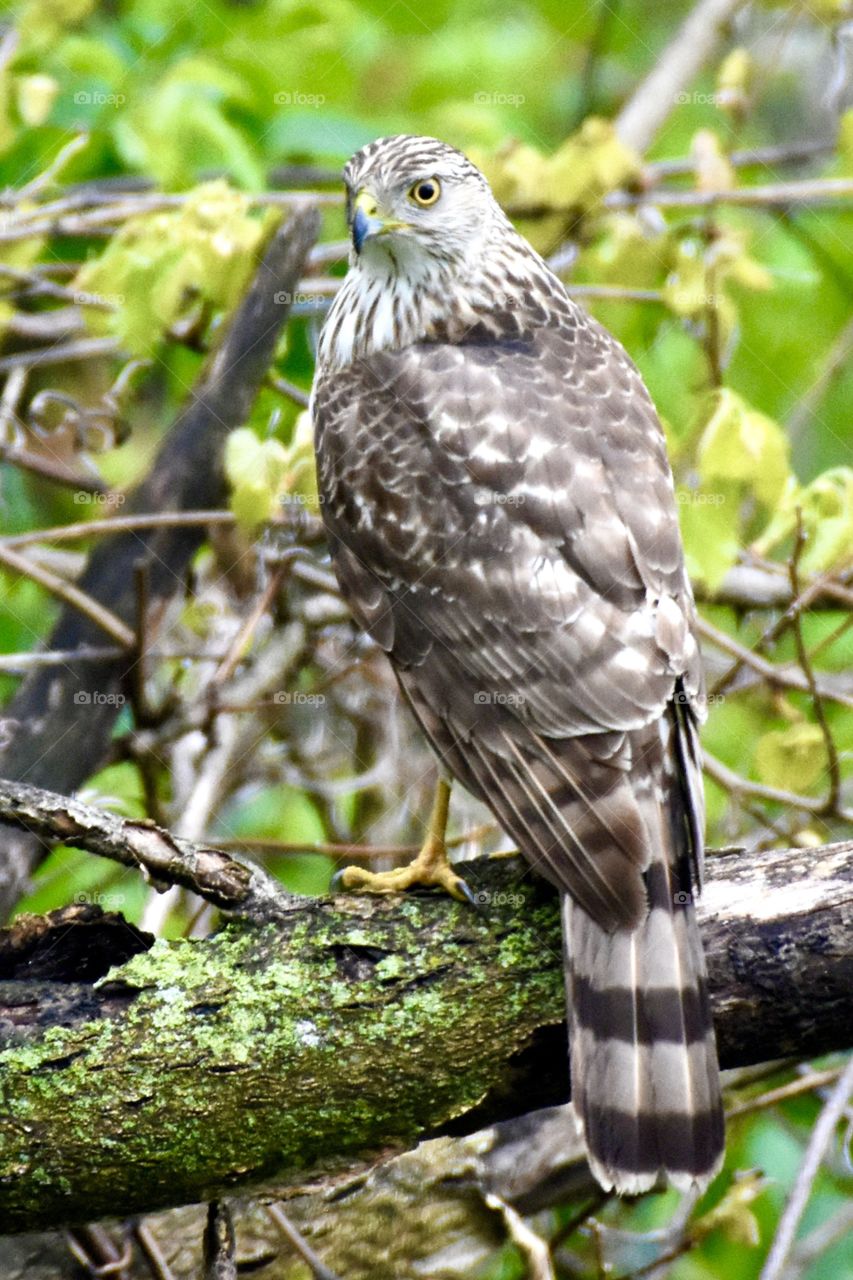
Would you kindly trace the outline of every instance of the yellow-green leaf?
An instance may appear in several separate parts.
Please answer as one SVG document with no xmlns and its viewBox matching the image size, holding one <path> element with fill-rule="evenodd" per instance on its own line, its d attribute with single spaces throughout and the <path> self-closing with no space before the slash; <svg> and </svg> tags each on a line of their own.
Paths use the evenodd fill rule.
<svg viewBox="0 0 853 1280">
<path fill-rule="evenodd" d="M 822 732 L 818 726 L 803 721 L 783 729 L 773 730 L 764 735 L 757 744 L 755 756 L 755 766 L 760 780 L 767 785 L 802 794 L 812 790 L 823 778 L 827 764 L 825 746 Z"/>
<path fill-rule="evenodd" d="M 715 482 L 739 482 L 766 506 L 773 507 L 784 490 L 790 474 L 789 445 L 785 434 L 775 421 L 747 404 L 736 392 L 724 387 L 715 394 L 714 408 L 700 438 L 697 457 L 700 475 L 704 483 L 712 488 Z"/>
<path fill-rule="evenodd" d="M 242 528 L 251 530 L 272 517 L 278 506 L 279 495 L 289 467 L 288 452 L 280 442 L 272 438 L 261 442 L 250 428 L 240 428 L 230 433 L 226 443 L 224 461 L 226 477 L 231 485 L 230 506 Z"/>
</svg>

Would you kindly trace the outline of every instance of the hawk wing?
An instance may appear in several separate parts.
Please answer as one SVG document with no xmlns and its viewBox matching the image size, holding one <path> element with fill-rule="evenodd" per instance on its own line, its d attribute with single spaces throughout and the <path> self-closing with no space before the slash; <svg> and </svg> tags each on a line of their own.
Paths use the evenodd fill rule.
<svg viewBox="0 0 853 1280">
<path fill-rule="evenodd" d="M 671 477 L 658 419 L 637 371 L 617 342 L 566 299 L 545 324 L 500 335 L 474 328 L 459 342 L 431 342 L 373 356 L 319 377 L 313 405 L 320 486 L 338 576 L 355 616 L 390 656 L 415 712 L 449 770 L 488 803 L 531 860 L 604 924 L 636 920 L 646 899 L 640 873 L 649 862 L 648 833 L 642 814 L 644 759 L 651 779 L 660 780 L 660 721 L 678 686 L 691 701 L 702 686 L 691 595 L 684 568 Z"/>
</svg>

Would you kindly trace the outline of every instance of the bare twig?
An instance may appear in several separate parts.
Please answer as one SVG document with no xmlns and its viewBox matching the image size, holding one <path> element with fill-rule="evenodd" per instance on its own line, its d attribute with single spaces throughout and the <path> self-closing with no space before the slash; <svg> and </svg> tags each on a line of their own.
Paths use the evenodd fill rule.
<svg viewBox="0 0 853 1280">
<path fill-rule="evenodd" d="M 63 463 L 39 453 L 32 452 L 23 447 L 11 445 L 7 446 L 0 444 L 0 457 L 4 461 L 61 486 L 92 495 L 108 495 L 110 491 L 109 486 L 98 477 L 72 470 Z"/>
<path fill-rule="evenodd" d="M 71 541 L 94 536 L 145 529 L 191 527 L 205 524 L 231 526 L 235 521 L 234 513 L 221 509 L 192 511 L 172 511 L 148 514 L 132 514 L 45 528 L 0 539 L 0 547 L 15 548 L 46 542 Z"/>
<path fill-rule="evenodd" d="M 371 860 L 412 856 L 417 854 L 422 845 L 414 843 L 391 845 L 376 845 L 335 842 L 305 842 L 268 839 L 247 838 L 236 840 L 214 838 L 209 841 L 214 847 L 227 850 L 251 850 L 255 852 L 277 855 L 309 853 L 341 859 Z M 471 843 L 478 843 L 496 830 L 496 824 L 488 823 L 462 834 L 445 840 L 448 848 L 456 848 Z M 218 710 L 223 711 L 230 710 L 230 707 L 220 706 Z"/>
<path fill-rule="evenodd" d="M 697 190 L 658 189 L 638 193 L 617 191 L 605 197 L 604 204 L 610 208 L 629 208 L 644 204 L 653 204 L 661 208 L 691 208 L 706 209 L 722 204 L 742 206 L 782 206 L 840 201 L 847 202 L 853 195 L 853 178 L 817 178 L 812 179 L 707 191 Z"/>
<path fill-rule="evenodd" d="M 809 688 L 816 718 L 822 734 L 827 757 L 827 767 L 829 779 L 829 789 L 825 804 L 825 812 L 830 813 L 837 811 L 841 792 L 841 772 L 836 745 L 827 719 L 822 695 L 819 689 L 805 643 L 802 630 L 802 610 L 797 610 L 792 620 L 792 628 L 799 662 Z M 799 564 L 805 544 L 805 534 L 802 522 L 802 512 L 798 506 L 796 513 L 796 532 L 794 548 L 789 563 L 789 572 L 792 594 L 796 600 L 802 597 L 799 573 Z"/>
<path fill-rule="evenodd" d="M 25 830 L 46 841 L 68 843 L 140 871 L 153 882 L 181 885 L 219 908 L 257 921 L 275 919 L 288 911 L 292 898 L 261 869 L 238 861 L 224 851 L 189 841 L 148 821 L 123 818 L 74 799 L 15 782 L 0 780 L 0 817 L 5 823 Z"/>
<path fill-rule="evenodd" d="M 640 153 L 646 150 L 677 103 L 679 94 L 689 85 L 706 62 L 712 57 L 743 0 L 699 0 L 667 47 L 657 59 L 652 70 L 623 108 L 616 121 L 616 129 L 622 141 Z"/>
<path fill-rule="evenodd" d="M 153 1233 L 144 1220 L 134 1224 L 131 1230 L 156 1280 L 174 1280 L 174 1276 Z"/>
<path fill-rule="evenodd" d="M 726 1114 L 729 1119 L 759 1110 L 765 1110 L 791 1098 L 815 1091 L 835 1082 L 841 1073 L 842 1068 L 834 1068 L 823 1071 L 813 1071 L 786 1084 L 757 1096 L 726 1110 Z"/>
<path fill-rule="evenodd" d="M 288 567 L 288 563 L 282 563 L 273 570 L 266 585 L 259 595 L 257 601 L 235 637 L 226 656 L 220 664 L 213 676 L 212 687 L 220 687 L 228 681 L 239 663 L 244 657 L 252 641 L 255 631 L 275 600 L 279 592 Z"/>
<path fill-rule="evenodd" d="M 771 686 L 810 692 L 812 687 L 803 671 L 792 665 L 776 665 L 740 643 L 727 633 L 714 626 L 700 615 L 698 622 L 698 629 L 701 636 L 751 669 Z M 813 673 L 815 686 L 823 698 L 835 701 L 842 705 L 853 708 L 853 693 L 831 687 Z"/>
<path fill-rule="evenodd" d="M 826 799 L 803 796 L 799 794 L 752 781 L 734 772 L 721 761 L 706 751 L 704 755 L 704 767 L 708 775 L 727 791 L 739 796 L 748 796 L 768 802 L 781 804 L 793 809 L 820 815 L 826 814 Z M 853 811 L 838 807 L 834 812 L 845 821 L 853 823 Z"/>
<path fill-rule="evenodd" d="M 117 341 L 112 338 L 81 338 L 67 343 L 57 343 L 51 346 L 18 352 L 11 355 L 0 357 L 0 373 L 6 373 L 16 368 L 25 367 L 30 368 L 118 355 L 121 349 Z"/>
<path fill-rule="evenodd" d="M 792 1192 L 781 1218 L 773 1244 L 758 1280 L 781 1280 L 796 1233 L 828 1144 L 853 1092 L 853 1057 L 852 1055 L 827 1101 L 812 1131 L 803 1161 L 798 1173 Z"/>
<path fill-rule="evenodd" d="M 271 1218 L 296 1252 L 308 1266 L 315 1280 L 339 1280 L 338 1276 L 327 1267 L 311 1248 L 305 1238 L 290 1220 L 277 1203 L 269 1203 L 265 1206 Z"/>
<path fill-rule="evenodd" d="M 846 366 L 853 347 L 853 319 L 846 324 L 838 335 L 829 351 L 818 376 L 798 403 L 788 419 L 788 434 L 792 439 L 799 435 L 811 421 L 817 406 L 833 381 Z"/>
<path fill-rule="evenodd" d="M 733 168 L 748 168 L 752 167 L 769 168 L 790 164 L 794 165 L 832 153 L 837 144 L 834 137 L 793 143 L 786 143 L 733 151 L 726 159 Z M 652 180 L 693 174 L 696 167 L 695 157 L 687 157 L 649 162 L 644 169 L 645 176 Z"/>
<path fill-rule="evenodd" d="M 301 388 L 277 374 L 272 372 L 267 375 L 267 382 L 273 389 L 302 407 L 307 407 L 309 403 L 309 394 Z"/>
<path fill-rule="evenodd" d="M 50 164 L 29 183 L 18 190 L 17 195 L 18 202 L 22 202 L 31 200 L 52 184 L 69 162 L 87 146 L 89 141 L 89 134 L 81 133 L 62 146 Z"/>
<path fill-rule="evenodd" d="M 13 572 L 29 578 L 66 604 L 76 609 L 89 619 L 126 649 L 130 649 L 134 643 L 134 632 L 106 607 L 76 586 L 7 546 L 0 546 L 0 564 Z"/>
</svg>

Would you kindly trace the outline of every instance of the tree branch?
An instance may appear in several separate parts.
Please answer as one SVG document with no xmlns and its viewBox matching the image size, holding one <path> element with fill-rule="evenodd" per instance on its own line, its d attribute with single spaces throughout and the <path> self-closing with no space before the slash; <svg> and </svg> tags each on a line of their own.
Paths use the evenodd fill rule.
<svg viewBox="0 0 853 1280">
<path fill-rule="evenodd" d="M 0 819 L 44 840 L 67 843 L 141 871 L 146 879 L 190 889 L 218 908 L 260 923 L 283 916 L 291 907 L 292 899 L 278 883 L 259 868 L 237 860 L 226 851 L 190 841 L 164 830 L 149 820 L 127 819 L 82 802 L 17 782 L 0 780 Z"/>
<path fill-rule="evenodd" d="M 207 941 L 159 943 L 96 981 L 35 982 L 32 960 L 16 952 L 21 971 L 7 964 L 0 988 L 0 1091 L 0 1220 L 13 1232 L 192 1201 L 278 1176 L 291 1185 L 343 1173 L 425 1136 L 464 1131 L 565 1100 L 567 1080 L 560 925 L 555 894 L 513 858 L 466 863 L 464 874 L 486 905 L 482 914 L 442 897 L 287 899 L 280 921 L 260 929 L 234 924 Z M 819 849 L 712 856 L 702 915 L 721 1058 L 727 1066 L 848 1048 L 853 1005 L 849 936 L 853 921 L 853 841 Z M 59 966 L 73 930 L 60 920 L 55 938 L 40 938 L 51 963 Z M 81 826 L 74 801 L 63 809 Z"/>
</svg>

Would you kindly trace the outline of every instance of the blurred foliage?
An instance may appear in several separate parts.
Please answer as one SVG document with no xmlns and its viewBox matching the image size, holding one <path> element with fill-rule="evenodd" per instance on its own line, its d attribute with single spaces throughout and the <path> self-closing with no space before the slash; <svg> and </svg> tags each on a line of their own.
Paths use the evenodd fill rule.
<svg viewBox="0 0 853 1280">
<path fill-rule="evenodd" d="M 127 487 L 143 476 L 280 213 L 283 187 L 321 187 L 328 200 L 324 239 L 333 244 L 345 232 L 333 174 L 353 150 L 383 132 L 433 133 L 467 150 L 487 172 L 500 199 L 543 255 L 557 254 L 568 285 L 588 288 L 582 301 L 625 345 L 645 376 L 667 430 L 690 571 L 703 599 L 720 589 L 733 566 L 745 562 L 787 581 L 792 554 L 803 583 L 818 574 L 846 583 L 853 560 L 853 325 L 853 200 L 679 206 L 641 193 L 727 190 L 853 176 L 853 115 L 839 27 L 850 7 L 840 0 L 756 5 L 743 14 L 710 66 L 678 98 L 646 157 L 621 144 L 612 122 L 690 7 L 685 2 L 522 0 L 498 14 L 486 0 L 428 0 L 416 6 L 375 0 L 264 0 L 237 2 L 29 0 L 16 13 L 17 46 L 6 41 L 0 69 L 0 323 L 6 355 L 31 346 L 14 319 L 74 307 L 85 337 L 114 339 L 121 354 L 33 369 L 17 412 L 3 416 L 3 440 Z M 331 595 L 288 587 L 286 604 L 311 624 L 311 643 L 295 690 L 258 708 L 257 744 L 215 806 L 208 836 L 295 844 L 416 841 L 430 770 L 380 661 L 351 631 Z M 317 512 L 309 424 L 301 404 L 266 386 L 224 457 L 238 527 L 226 556 L 218 545 L 198 555 L 192 593 L 166 636 L 173 647 L 206 652 L 205 664 L 177 656 L 150 673 L 153 698 L 191 708 L 249 612 L 263 569 L 269 522 L 288 506 Z M 816 1116 L 811 1096 L 733 1122 L 726 1173 L 690 1219 L 689 1246 L 669 1264 L 675 1280 L 757 1276 Z M 710 711 L 704 742 L 713 755 L 747 780 L 814 798 L 827 790 L 827 742 L 809 692 L 759 679 L 726 680 L 731 656 L 708 644 Z M 709 783 L 710 841 L 821 843 L 846 834 L 840 817 L 738 795 Z M 114 732 L 115 759 L 89 783 L 88 797 L 130 813 L 176 821 L 169 741 L 144 762 L 134 756 L 132 711 L 127 707 Z M 24 908 L 41 911 L 82 896 L 142 920 L 152 901 L 140 878 L 70 849 L 54 850 Z M 2 469 L 2 532 L 19 533 L 122 510 L 8 466 Z M 618 1275 L 663 1255 L 678 1196 L 670 1193 L 603 1209 L 599 1221 L 628 1234 L 606 1246 Z M 0 649 L 25 654 L 43 643 L 57 614 L 56 602 L 31 581 L 3 574 Z M 275 374 L 307 392 L 330 280 L 308 278 L 278 353 Z M 821 679 L 840 681 L 853 665 L 851 612 L 841 596 L 835 606 L 803 611 L 801 637 Z M 748 650 L 757 647 L 781 613 L 724 602 L 702 604 L 706 622 Z M 263 854 L 294 891 L 323 892 L 331 860 L 307 851 Z M 821 1170 L 804 1227 L 808 1231 L 836 1214 L 853 1187 L 841 1157 Z M 827 698 L 824 711 L 849 797 L 853 738 L 850 708 Z M 840 1239 L 801 1272 L 808 1280 L 853 1277 L 853 1245 Z M 739 163 L 738 151 L 826 140 L 812 156 Z M 760 651 L 788 671 L 800 653 L 789 626 Z M 108 426 L 99 445 L 82 447 L 78 421 L 97 409 Z M 169 934 L 191 927 L 191 909 L 182 899 L 157 924 Z M 36 399 L 45 390 L 63 397 L 57 421 L 35 422 Z M 571 1238 L 590 1276 L 598 1274 L 594 1234 Z M 494 1260 L 493 1279 L 525 1274 L 510 1247 Z M 61 293 L 21 293 L 21 280 L 39 270 Z M 124 358 L 147 361 L 116 390 Z M 545 1218 L 554 1232 L 578 1210 L 572 1205 Z M 261 626 L 245 661 L 270 634 Z M 5 674 L 0 689 L 11 695 L 18 679 Z"/>
</svg>

